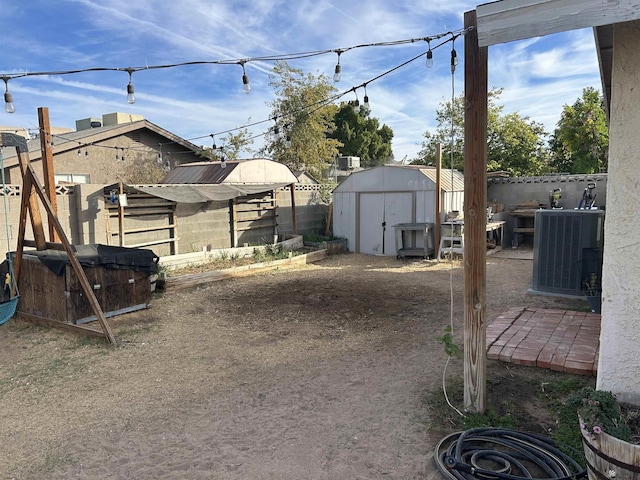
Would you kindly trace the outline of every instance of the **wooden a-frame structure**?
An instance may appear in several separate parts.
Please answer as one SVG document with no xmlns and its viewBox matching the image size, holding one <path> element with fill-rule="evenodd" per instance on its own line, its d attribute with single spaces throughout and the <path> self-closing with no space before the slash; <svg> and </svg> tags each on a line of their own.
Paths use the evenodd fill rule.
<svg viewBox="0 0 640 480">
<path fill-rule="evenodd" d="M 20 147 L 16 145 L 16 151 L 21 167 L 23 182 L 18 237 L 14 265 L 14 274 L 16 278 L 16 284 L 19 284 L 24 246 L 32 246 L 39 250 L 52 249 L 65 251 L 85 295 L 88 300 L 99 323 L 101 330 L 56 319 L 51 319 L 20 312 L 19 316 L 36 323 L 70 330 L 80 334 L 96 337 L 105 337 L 110 344 L 117 345 L 117 340 L 110 327 L 75 252 L 75 248 L 69 241 L 58 219 L 50 197 L 55 198 L 55 188 L 53 171 L 51 163 L 44 168 L 46 193 L 38 180 L 34 170 L 29 161 L 28 153 L 22 152 Z M 46 241 L 42 220 L 40 213 L 38 199 L 42 202 L 47 213 L 51 241 Z M 25 240 L 27 213 L 30 218 L 33 232 L 34 240 Z M 50 134 L 48 128 L 42 128 L 43 148 L 50 148 Z M 39 113 L 42 122 L 43 117 L 48 124 L 48 109 L 40 108 Z"/>
</svg>

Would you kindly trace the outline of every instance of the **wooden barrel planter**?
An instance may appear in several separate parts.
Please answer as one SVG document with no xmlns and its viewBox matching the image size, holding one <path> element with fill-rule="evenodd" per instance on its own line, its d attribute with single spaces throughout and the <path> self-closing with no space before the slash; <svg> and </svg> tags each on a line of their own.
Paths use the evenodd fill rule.
<svg viewBox="0 0 640 480">
<path fill-rule="evenodd" d="M 590 480 L 640 480 L 640 445 L 635 445 L 621 440 L 611 436 L 603 432 L 592 437 L 581 429 L 583 440 L 584 452 L 587 464 L 588 476 Z"/>
</svg>

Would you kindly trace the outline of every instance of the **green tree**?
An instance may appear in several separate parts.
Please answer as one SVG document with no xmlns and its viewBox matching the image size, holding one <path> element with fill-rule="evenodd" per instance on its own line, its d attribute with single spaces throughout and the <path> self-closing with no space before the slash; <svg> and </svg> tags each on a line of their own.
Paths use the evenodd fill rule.
<svg viewBox="0 0 640 480">
<path fill-rule="evenodd" d="M 491 135 L 488 139 L 488 152 L 487 157 L 488 171 L 507 171 L 514 176 L 538 176 L 549 172 L 549 155 L 545 140 L 545 133 L 543 125 L 520 116 L 517 111 L 497 118 L 493 126 Z"/>
<path fill-rule="evenodd" d="M 232 132 L 228 132 L 225 136 L 218 139 L 217 142 L 214 137 L 212 147 L 204 147 L 199 154 L 202 158 L 214 161 L 220 161 L 224 158 L 226 160 L 235 160 L 240 158 L 240 152 L 245 152 L 249 157 L 253 157 L 253 151 L 249 146 L 253 144 L 253 140 L 247 128 L 242 128 Z M 247 124 L 252 120 L 249 118 Z"/>
<path fill-rule="evenodd" d="M 608 165 L 608 150 L 609 138 L 603 99 L 597 90 L 592 87 L 583 88 L 582 96 L 572 106 L 564 105 L 560 120 L 557 124 L 549 143 L 552 154 L 551 164 L 555 171 L 573 173 L 589 173 L 606 172 Z"/>
<path fill-rule="evenodd" d="M 496 103 L 503 90 L 495 88 L 488 92 L 487 151 L 487 171 L 507 171 L 516 176 L 539 175 L 548 172 L 548 152 L 544 142 L 545 133 L 542 125 L 530 120 L 529 117 L 522 117 L 516 112 L 505 115 L 502 114 L 504 107 Z M 437 127 L 435 133 L 425 132 L 421 150 L 412 164 L 435 165 L 436 144 L 440 143 L 442 147 L 443 165 L 448 167 L 453 163 L 453 168 L 463 171 L 464 167 L 464 93 L 450 101 L 443 102 L 436 112 Z M 451 147 L 453 143 L 453 156 Z"/>
<path fill-rule="evenodd" d="M 275 124 L 265 136 L 265 145 L 261 151 L 264 155 L 287 165 L 293 170 L 305 170 L 319 180 L 324 179 L 328 168 L 332 165 L 341 143 L 330 136 L 335 127 L 333 120 L 338 107 L 330 103 L 330 97 L 337 91 L 326 75 L 305 74 L 300 70 L 292 68 L 284 61 L 280 61 L 275 64 L 271 78 L 270 85 L 275 88 L 276 99 L 268 104 L 272 110 L 271 116 L 275 119 Z"/>
<path fill-rule="evenodd" d="M 453 98 L 453 102 L 447 101 L 440 103 L 440 108 L 436 109 L 436 120 L 438 125 L 434 134 L 427 130 L 424 134 L 425 139 L 422 143 L 422 147 L 418 154 L 418 158 L 413 160 L 411 164 L 417 164 L 434 166 L 436 161 L 436 145 L 440 143 L 442 150 L 443 166 L 450 167 L 462 171 L 464 167 L 463 147 L 464 137 L 464 95 Z M 490 94 L 491 99 L 493 90 Z"/>
<path fill-rule="evenodd" d="M 370 109 L 363 106 L 357 110 L 352 102 L 342 102 L 335 116 L 334 121 L 336 127 L 331 137 L 343 144 L 340 150 L 340 156 L 353 156 L 360 157 L 362 167 L 370 167 L 384 164 L 386 160 L 393 157 L 391 144 L 393 137 L 393 130 L 386 125 L 380 126 L 379 119 L 370 116 Z"/>
<path fill-rule="evenodd" d="M 168 168 L 163 161 L 156 156 L 155 152 L 150 154 L 143 152 L 127 152 L 126 157 L 123 151 L 123 160 L 125 163 L 122 174 L 116 175 L 119 181 L 131 184 L 151 184 L 158 183 L 166 176 Z"/>
</svg>

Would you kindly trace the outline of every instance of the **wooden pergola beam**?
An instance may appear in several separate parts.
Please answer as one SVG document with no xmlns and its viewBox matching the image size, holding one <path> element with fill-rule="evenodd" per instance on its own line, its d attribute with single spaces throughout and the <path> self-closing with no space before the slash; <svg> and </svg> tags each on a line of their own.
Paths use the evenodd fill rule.
<svg viewBox="0 0 640 480">
<path fill-rule="evenodd" d="M 470 412 L 484 413 L 486 406 L 486 252 L 487 156 L 487 111 L 488 89 L 488 47 L 480 47 L 478 43 L 476 10 L 464 13 L 464 27 L 468 30 L 464 38 L 465 115 L 464 124 L 464 241 L 465 245 L 464 252 L 464 409 Z"/>
<path fill-rule="evenodd" d="M 491 45 L 567 31 L 630 21 L 640 18 L 640 0 L 613 1 L 607 0 L 500 0 L 476 6 L 479 45 L 483 47 Z"/>
</svg>

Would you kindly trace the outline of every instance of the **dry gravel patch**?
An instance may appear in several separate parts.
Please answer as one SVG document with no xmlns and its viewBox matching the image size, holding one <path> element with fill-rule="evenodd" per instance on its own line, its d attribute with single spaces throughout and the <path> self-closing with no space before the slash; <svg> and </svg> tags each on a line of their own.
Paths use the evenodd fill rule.
<svg viewBox="0 0 640 480">
<path fill-rule="evenodd" d="M 453 321 L 461 330 L 463 273 L 461 264 L 347 254 L 332 256 L 318 263 L 217 282 L 188 291 L 155 295 L 151 308 L 109 319 L 122 346 L 115 348 L 65 332 L 38 327 L 15 318 L 0 329 L 0 364 L 1 438 L 0 478 L 33 479 L 105 478 L 168 479 L 420 479 L 431 471 L 431 454 L 443 419 L 435 418 L 426 400 L 440 385 L 445 358 L 443 346 L 435 340 L 449 322 L 453 289 Z M 531 261 L 490 258 L 487 266 L 488 320 L 514 305 L 585 308 L 548 297 L 527 296 L 531 275 Z M 453 361 L 449 374 L 460 374 L 462 364 Z"/>
</svg>

